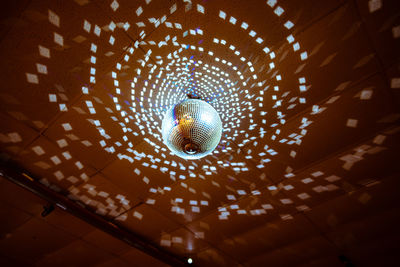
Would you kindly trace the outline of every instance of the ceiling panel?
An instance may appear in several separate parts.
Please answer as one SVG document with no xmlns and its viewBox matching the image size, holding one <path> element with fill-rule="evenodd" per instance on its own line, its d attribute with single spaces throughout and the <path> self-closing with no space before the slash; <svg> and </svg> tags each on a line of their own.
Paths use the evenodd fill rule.
<svg viewBox="0 0 400 267">
<path fill-rule="evenodd" d="M 149 264 L 152 266 L 169 266 L 164 263 L 144 253 L 137 249 L 133 248 L 130 249 L 130 250 L 122 255 L 121 256 L 122 259 L 128 262 L 129 266 L 149 266 Z"/>
<path fill-rule="evenodd" d="M 242 197 L 236 201 L 223 207 L 219 207 L 217 211 L 213 212 L 206 216 L 187 225 L 191 230 L 205 236 L 205 239 L 212 243 L 214 242 L 219 243 L 226 238 L 241 234 L 266 224 L 281 220 L 290 220 L 294 217 L 291 215 L 297 212 L 297 211 L 292 201 L 285 196 L 282 192 L 274 191 L 268 191 L 261 193 L 254 193 L 254 195 Z"/>
<path fill-rule="evenodd" d="M 0 44 L 2 55 L 8 68 L 1 73 L 2 77 L 9 81 L 7 88 L 3 87 L 2 92 L 3 97 L 18 99 L 13 102 L 4 102 L 2 109 L 17 118 L 38 129 L 45 127 L 55 116 L 59 112 L 64 112 L 68 109 L 67 105 L 82 93 L 82 85 L 96 84 L 90 79 L 91 67 L 93 70 L 92 77 L 99 79 L 105 72 L 123 52 L 123 48 L 129 44 L 129 39 L 121 28 L 111 32 L 102 31 L 102 27 L 108 28 L 108 19 L 106 14 L 97 16 L 103 12 L 93 3 L 82 6 L 73 1 L 66 3 L 62 1 L 43 2 L 33 1 L 25 9 Z M 110 43 L 111 35 L 116 41 Z M 44 107 L 41 109 L 35 108 L 38 106 Z"/>
<path fill-rule="evenodd" d="M 369 264 L 374 265 L 378 265 L 384 263 L 391 263 L 396 264 L 397 260 L 394 253 L 396 250 L 396 244 L 399 240 L 399 236 L 397 232 L 396 234 L 378 239 L 371 242 L 364 243 L 360 246 L 357 246 L 348 251 L 348 255 L 353 259 L 354 264 L 363 265 L 367 265 Z M 367 260 L 365 255 L 371 253 L 372 255 Z"/>
<path fill-rule="evenodd" d="M 142 204 L 133 208 L 125 213 L 116 218 L 115 221 L 118 225 L 121 225 L 126 228 L 145 237 L 149 240 L 156 241 L 164 233 L 169 232 L 176 229 L 181 226 L 172 218 L 167 217 L 161 214 L 152 208 L 152 204 L 146 202 L 150 204 Z"/>
<path fill-rule="evenodd" d="M 25 212 L 12 207 L 10 207 L 6 204 L 2 202 L 0 202 L 0 209 L 2 218 L 7 218 L 6 220 L 2 220 L 1 223 L 1 238 L 6 238 L 9 234 L 12 231 L 25 223 L 29 220 L 30 220 L 32 216 L 31 216 Z"/>
<path fill-rule="evenodd" d="M 55 145 L 45 137 L 41 136 L 32 143 L 23 151 L 19 154 L 16 160 L 20 165 L 35 176 L 40 177 L 41 183 L 53 186 L 53 189 L 57 191 L 64 191 L 72 185 L 77 185 L 86 181 L 96 172 L 93 168 L 85 166 L 81 161 L 73 157 L 72 156 L 67 149 L 60 149 L 66 142 L 65 138 Z"/>
<path fill-rule="evenodd" d="M 97 174 L 88 180 L 89 181 L 83 183 L 78 186 L 71 186 L 69 189 L 70 193 L 69 197 L 78 200 L 85 205 L 92 211 L 105 217 L 108 219 L 112 219 L 122 214 L 136 205 L 141 201 L 134 196 L 130 195 L 129 191 L 126 192 L 121 188 L 113 184 L 108 178 L 101 175 L 101 174 Z"/>
<path fill-rule="evenodd" d="M 398 175 L 387 178 L 381 182 L 377 183 L 351 194 L 344 195 L 315 207 L 306 213 L 307 217 L 311 219 L 315 223 L 318 228 L 325 232 L 335 228 L 337 226 L 344 223 L 356 220 L 360 220 L 365 216 L 369 214 L 372 215 L 394 207 L 398 197 L 396 193 L 396 185 L 398 182 Z M 381 196 L 385 194 L 385 198 Z"/>
<path fill-rule="evenodd" d="M 103 249 L 108 252 L 113 254 L 120 255 L 124 253 L 130 249 L 130 246 L 126 243 L 120 240 L 116 239 L 108 234 L 103 232 L 103 231 L 97 229 L 83 236 L 83 240 L 87 241 L 88 242 L 94 246 Z"/>
<path fill-rule="evenodd" d="M 221 243 L 218 247 L 223 251 L 240 262 L 246 262 L 251 258 L 255 258 L 257 255 L 266 254 L 270 251 L 291 244 L 318 234 L 314 229 L 313 225 L 302 215 L 297 215 L 292 218 L 285 220 L 280 220 L 267 223 L 258 228 L 253 229 L 243 234 L 235 236 Z"/>
<path fill-rule="evenodd" d="M 192 221 L 209 213 L 213 210 L 217 209 L 234 202 L 242 196 L 250 192 L 251 191 L 251 187 L 234 178 L 235 173 L 222 168 L 221 168 L 214 174 L 200 178 L 192 178 L 186 181 L 178 182 L 171 187 L 171 189 L 155 197 L 155 208 L 164 214 L 168 214 L 168 216 L 172 216 L 177 220 L 183 223 Z M 241 176 L 235 176 L 238 178 Z"/>
<path fill-rule="evenodd" d="M 399 103 L 400 93 L 399 89 L 400 87 L 400 66 L 399 64 L 395 64 L 390 68 L 387 69 L 386 72 L 387 83 L 389 84 L 393 98 Z"/>
<path fill-rule="evenodd" d="M 103 267 L 107 267 L 118 266 L 125 267 L 131 266 L 130 263 L 119 258 L 113 258 L 113 259 L 106 261 L 101 262 L 94 266 Z"/>
<path fill-rule="evenodd" d="M 161 18 L 165 16 L 166 18 L 170 16 L 172 10 L 182 8 L 182 2 L 173 0 L 167 1 L 158 0 L 146 1 L 134 1 L 123 0 L 119 1 L 106 1 L 95 3 L 103 12 L 108 13 L 108 15 L 116 25 L 118 27 L 126 27 L 126 34 L 133 40 L 137 40 L 141 36 L 141 32 L 145 31 L 148 36 L 151 32 L 157 29 L 156 23 L 157 19 L 160 23 Z"/>
<path fill-rule="evenodd" d="M 163 189 L 173 183 L 168 174 L 160 173 L 159 170 L 154 170 L 146 168 L 144 169 L 139 165 L 132 168 L 132 164 L 126 159 L 120 160 L 115 160 L 101 172 L 108 177 L 111 182 L 120 186 L 125 189 L 133 196 L 141 200 L 145 200 L 147 195 L 152 195 L 151 192 L 156 192 Z M 153 175 L 156 173 L 158 175 Z"/>
<path fill-rule="evenodd" d="M 163 234 L 159 240 L 159 244 L 164 248 L 171 252 L 180 254 L 189 257 L 193 254 L 195 254 L 207 248 L 208 244 L 199 236 L 193 233 L 185 228 L 180 228 L 172 232 Z"/>
<path fill-rule="evenodd" d="M 49 224 L 70 234 L 75 237 L 81 238 L 81 237 L 94 231 L 95 229 L 94 227 L 74 216 L 72 216 L 56 206 L 56 208 L 51 212 L 51 216 L 42 217 L 40 213 L 36 213 L 36 218 L 39 218 Z"/>
<path fill-rule="evenodd" d="M 99 103 L 95 99 L 82 96 L 72 107 L 70 111 L 65 113 L 56 120 L 43 134 L 54 142 L 58 143 L 63 142 L 63 149 L 68 149 L 71 154 L 81 159 L 84 164 L 99 170 L 103 169 L 106 165 L 110 163 L 116 158 L 119 148 L 114 142 L 122 141 L 118 138 L 111 139 L 107 136 L 121 136 L 123 133 L 121 127 L 115 127 L 115 122 L 110 118 L 115 114 L 111 114 L 104 108 L 108 107 L 103 102 Z M 95 114 L 91 115 L 88 106 L 89 102 L 95 109 Z M 105 151 L 105 147 L 109 148 L 113 147 L 113 150 Z M 102 118 L 100 122 L 99 118 Z"/>
<path fill-rule="evenodd" d="M 94 265 L 100 262 L 110 260 L 113 256 L 105 251 L 100 250 L 92 245 L 84 241 L 80 240 L 77 240 L 53 252 L 48 254 L 37 262 L 37 265 L 55 265 L 59 266 L 88 265 Z"/>
<path fill-rule="evenodd" d="M 263 263 L 268 262 L 272 265 L 277 266 L 299 265 L 303 263 L 308 261 L 313 258 L 324 257 L 331 257 L 338 254 L 338 252 L 336 248 L 322 237 L 318 236 L 287 246 L 281 249 L 278 249 L 270 253 L 264 254 L 250 260 L 247 264 L 249 266 L 258 266 Z M 340 266 L 333 259 L 332 266 Z"/>
<path fill-rule="evenodd" d="M 218 250 L 212 248 L 208 248 L 198 253 L 194 259 L 199 266 L 231 266 L 236 265 L 239 263 L 226 254 Z"/>
<path fill-rule="evenodd" d="M 7 154 L 4 154 L 5 153 L 16 155 L 39 135 L 39 133 L 27 126 L 19 122 L 13 118 L 9 114 L 0 113 L 0 120 L 5 123 L 3 128 L 2 126 L 0 135 L 2 140 L 0 144 L 1 148 L 4 155 L 5 158 Z"/>
<path fill-rule="evenodd" d="M 379 212 L 375 215 L 369 217 L 359 221 L 355 221 L 342 225 L 338 229 L 328 233 L 327 237 L 334 242 L 337 246 L 343 250 L 350 250 L 354 247 L 361 246 L 366 243 L 371 242 L 376 239 L 386 238 L 390 236 L 398 236 L 399 234 L 397 227 L 396 227 L 399 221 L 399 217 L 397 212 L 393 210 L 387 210 L 385 211 Z"/>
<path fill-rule="evenodd" d="M 254 157 L 260 167 L 276 180 L 280 179 L 285 175 L 290 178 L 291 173 L 312 163 L 348 146 L 362 138 L 366 138 L 367 133 L 372 134 L 389 126 L 397 121 L 397 110 L 391 100 L 381 76 L 376 75 L 340 95 L 336 95 L 329 98 L 322 103 L 314 106 L 288 122 L 278 131 L 274 131 L 267 135 L 267 139 L 279 140 L 276 145 L 256 146 L 246 145 L 256 155 L 262 153 L 262 157 Z M 266 157 L 269 161 L 264 166 L 263 161 Z M 366 100 L 365 94 L 371 95 Z"/>
<path fill-rule="evenodd" d="M 2 253 L 7 255 L 8 257 L 23 261 L 28 264 L 32 264 L 41 257 L 67 245 L 75 239 L 71 236 L 62 231 L 57 229 L 38 219 L 32 218 L 24 224 L 19 227 L 8 236 L 0 241 L 0 246 Z M 47 244 L 53 244 L 50 246 Z"/>
<path fill-rule="evenodd" d="M 42 212 L 43 207 L 46 203 L 46 201 L 39 197 L 31 193 L 25 189 L 14 184 L 4 179 L 2 174 L 1 176 L 0 183 L 0 196 L 1 202 L 5 203 L 18 210 L 28 214 L 29 215 L 34 216 Z"/>
<path fill-rule="evenodd" d="M 359 13 L 363 20 L 365 29 L 368 31 L 370 45 L 371 44 L 379 56 L 383 67 L 387 68 L 398 61 L 400 55 L 398 49 L 396 49 L 400 43 L 399 34 L 400 34 L 398 25 L 400 21 L 400 17 L 398 5 L 395 1 L 374 1 L 370 2 L 356 1 Z"/>
</svg>

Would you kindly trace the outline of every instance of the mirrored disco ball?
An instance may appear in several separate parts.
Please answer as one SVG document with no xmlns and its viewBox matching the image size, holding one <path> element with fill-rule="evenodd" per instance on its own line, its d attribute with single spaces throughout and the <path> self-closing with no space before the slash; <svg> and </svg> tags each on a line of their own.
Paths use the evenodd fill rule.
<svg viewBox="0 0 400 267">
<path fill-rule="evenodd" d="M 211 153 L 216 147 L 220 140 L 222 132 L 222 122 L 216 110 L 211 105 L 204 101 L 197 99 L 188 99 L 177 104 L 167 111 L 162 122 L 162 131 L 163 141 L 172 152 L 181 158 L 190 159 L 196 159 L 201 158 Z"/>
</svg>

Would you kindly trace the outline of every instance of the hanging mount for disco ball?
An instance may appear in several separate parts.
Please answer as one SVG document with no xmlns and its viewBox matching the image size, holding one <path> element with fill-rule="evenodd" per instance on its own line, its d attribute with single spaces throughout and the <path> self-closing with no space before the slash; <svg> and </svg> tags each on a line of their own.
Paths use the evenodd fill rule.
<svg viewBox="0 0 400 267">
<path fill-rule="evenodd" d="M 191 93 L 188 93 L 187 96 L 189 99 L 197 99 L 202 100 L 200 96 L 195 95 Z"/>
<path fill-rule="evenodd" d="M 178 156 L 185 159 L 196 159 L 201 158 L 209 154 L 215 149 L 219 142 L 222 134 L 222 122 L 216 110 L 208 103 L 200 99 L 201 98 L 192 94 L 188 94 L 188 99 L 184 100 L 170 108 L 165 114 L 162 124 L 162 133 L 163 141 L 172 152 Z"/>
</svg>

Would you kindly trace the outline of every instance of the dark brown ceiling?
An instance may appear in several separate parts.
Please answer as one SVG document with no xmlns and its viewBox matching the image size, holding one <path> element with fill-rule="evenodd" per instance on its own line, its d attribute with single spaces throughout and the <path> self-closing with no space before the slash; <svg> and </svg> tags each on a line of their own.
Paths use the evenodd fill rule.
<svg viewBox="0 0 400 267">
<path fill-rule="evenodd" d="M 4 168 L 23 170 L 40 183 L 109 222 L 140 236 L 149 243 L 181 259 L 191 257 L 197 266 L 299 266 L 371 266 L 398 265 L 399 217 L 400 85 L 400 6 L 397 0 L 333 0 L 203 1 L 177 0 L 33 1 L 8 1 L 1 9 L 0 45 L 1 61 L 0 118 L 0 150 Z M 58 207 L 45 218 L 40 215 L 46 201 L 2 178 L 0 185 L 1 224 L 0 265 L 75 266 L 155 266 L 165 264 L 69 214 Z M 223 137 L 214 154 L 199 160 L 187 161 L 170 154 L 161 140 L 160 128 L 163 111 L 181 99 L 191 90 L 208 100 L 220 114 L 224 125 Z"/>
</svg>

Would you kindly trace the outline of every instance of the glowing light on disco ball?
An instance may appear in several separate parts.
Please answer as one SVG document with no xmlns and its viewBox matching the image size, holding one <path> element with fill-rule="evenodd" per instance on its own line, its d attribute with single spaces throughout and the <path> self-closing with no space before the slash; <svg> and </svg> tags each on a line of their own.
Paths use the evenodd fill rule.
<svg viewBox="0 0 400 267">
<path fill-rule="evenodd" d="M 197 99 L 187 99 L 175 105 L 167 111 L 162 122 L 162 133 L 163 141 L 172 152 L 178 156 L 185 159 L 199 159 L 211 153 L 216 147 L 220 140 L 222 132 L 222 122 L 216 110 L 211 105 L 204 101 Z"/>
</svg>

